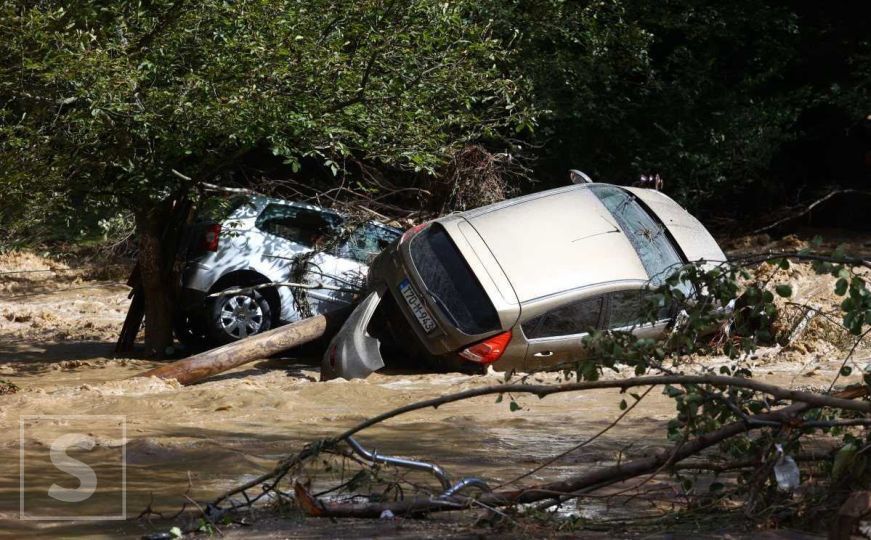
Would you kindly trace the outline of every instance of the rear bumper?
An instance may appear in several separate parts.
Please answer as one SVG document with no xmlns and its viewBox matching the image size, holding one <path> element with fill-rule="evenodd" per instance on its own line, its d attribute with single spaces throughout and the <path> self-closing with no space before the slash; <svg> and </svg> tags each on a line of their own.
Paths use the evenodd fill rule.
<svg viewBox="0 0 871 540">
<path fill-rule="evenodd" d="M 373 372 L 384 367 L 385 363 L 381 354 L 379 340 L 368 333 L 369 324 L 387 290 L 386 285 L 381 285 L 374 290 L 358 305 L 337 334 L 333 337 L 322 359 L 321 381 L 326 381 L 337 378 L 351 379 L 364 378 Z"/>
<path fill-rule="evenodd" d="M 197 261 L 190 261 L 185 267 L 182 274 L 182 282 L 185 288 L 206 293 L 217 280 L 214 269 L 210 265 Z"/>
</svg>

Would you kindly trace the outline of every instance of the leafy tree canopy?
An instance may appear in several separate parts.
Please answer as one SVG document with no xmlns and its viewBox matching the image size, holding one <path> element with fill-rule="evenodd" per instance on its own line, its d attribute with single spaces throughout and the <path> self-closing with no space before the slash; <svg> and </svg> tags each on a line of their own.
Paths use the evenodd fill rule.
<svg viewBox="0 0 871 540">
<path fill-rule="evenodd" d="M 42 198 L 41 205 L 94 204 L 138 210 L 166 198 L 184 182 L 172 170 L 198 180 L 208 179 L 236 164 L 249 150 L 267 148 L 297 171 L 302 158 L 315 157 L 335 172 L 347 157 L 418 171 L 433 171 L 457 145 L 532 127 L 536 120 L 528 103 L 525 80 L 506 75 L 511 55 L 491 34 L 489 26 L 469 17 L 470 2 L 347 0 L 290 0 L 105 2 L 95 0 L 78 2 L 3 2 L 0 14 L 0 182 L 6 201 Z"/>
</svg>

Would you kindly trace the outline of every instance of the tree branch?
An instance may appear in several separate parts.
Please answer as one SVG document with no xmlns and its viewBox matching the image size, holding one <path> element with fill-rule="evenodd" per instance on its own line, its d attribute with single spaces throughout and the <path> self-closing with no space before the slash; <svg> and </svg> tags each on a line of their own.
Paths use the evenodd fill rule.
<svg viewBox="0 0 871 540">
<path fill-rule="evenodd" d="M 774 222 L 766 226 L 754 230 L 749 234 L 759 234 L 770 230 L 786 222 L 796 219 L 805 215 L 812 211 L 817 206 L 837 195 L 854 193 L 860 195 L 871 196 L 871 192 L 854 189 L 837 189 L 810 204 L 801 211 L 795 214 L 787 216 Z"/>
</svg>

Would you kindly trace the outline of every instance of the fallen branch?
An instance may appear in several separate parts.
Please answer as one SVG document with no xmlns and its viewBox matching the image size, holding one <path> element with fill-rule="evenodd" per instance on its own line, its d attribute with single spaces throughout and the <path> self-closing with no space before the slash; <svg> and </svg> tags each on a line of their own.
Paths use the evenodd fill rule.
<svg viewBox="0 0 871 540">
<path fill-rule="evenodd" d="M 717 375 L 668 375 L 637 377 L 626 379 L 591 381 L 550 385 L 511 384 L 473 389 L 413 403 L 381 414 L 360 423 L 330 440 L 339 441 L 360 431 L 391 418 L 410 412 L 431 407 L 436 408 L 444 404 L 482 396 L 507 393 L 532 394 L 540 398 L 559 393 L 598 389 L 626 389 L 643 386 L 683 385 L 690 384 L 708 384 L 713 386 L 746 388 L 768 394 L 778 399 L 806 403 L 819 407 L 830 407 L 867 413 L 871 413 L 871 402 L 857 402 L 845 398 L 788 389 L 746 378 Z"/>
<path fill-rule="evenodd" d="M 251 292 L 261 289 L 275 287 L 284 287 L 311 290 L 329 290 L 341 292 L 360 293 L 360 289 L 355 289 L 343 288 L 325 284 L 320 282 L 309 284 L 290 282 L 271 282 L 252 286 L 230 288 L 208 295 L 207 298 L 213 298 Z"/>
<path fill-rule="evenodd" d="M 484 505 L 498 507 L 532 503 L 550 499 L 557 499 L 561 502 L 580 495 L 591 488 L 597 489 L 646 474 L 652 473 L 665 466 L 674 464 L 730 438 L 759 428 L 758 424 L 737 421 L 688 441 L 680 443 L 671 449 L 643 458 L 606 467 L 567 479 L 542 485 L 515 490 L 485 493 L 474 499 Z M 473 500 L 467 497 L 436 498 L 432 497 L 416 497 L 400 501 L 377 503 L 343 503 L 308 499 L 303 506 L 309 515 L 321 517 L 334 517 L 377 518 L 386 510 L 396 515 L 413 515 L 468 508 Z M 754 420 L 790 423 L 800 414 L 815 407 L 807 403 L 795 403 L 779 410 L 752 416 Z M 299 487 L 296 494 L 300 496 Z"/>
<path fill-rule="evenodd" d="M 812 211 L 816 207 L 826 201 L 837 195 L 848 194 L 852 193 L 862 195 L 871 196 L 871 192 L 854 189 L 838 189 L 831 192 L 810 204 L 801 211 L 795 214 L 790 215 L 778 220 L 773 223 L 750 232 L 750 234 L 759 234 L 775 228 L 776 227 L 786 222 L 796 219 L 805 215 Z"/>
<path fill-rule="evenodd" d="M 776 423 L 801 426 L 798 415 L 812 408 L 831 407 L 862 412 L 871 412 L 871 403 L 851 401 L 867 394 L 867 386 L 852 387 L 831 396 L 791 390 L 739 377 L 718 376 L 671 375 L 641 377 L 619 380 L 570 383 L 555 386 L 515 384 L 469 390 L 407 405 L 384 413 L 360 423 L 336 437 L 309 444 L 299 453 L 279 463 L 272 471 L 224 493 L 214 502 L 215 506 L 236 495 L 258 486 L 264 489 L 278 484 L 288 473 L 319 452 L 334 448 L 343 440 L 368 427 L 405 413 L 480 396 L 507 393 L 529 393 L 542 398 L 551 394 L 596 389 L 617 388 L 624 389 L 641 386 L 658 386 L 670 384 L 702 384 L 748 388 L 794 403 L 777 411 L 747 417 L 657 455 L 601 469 L 562 481 L 531 488 L 482 494 L 477 500 L 464 497 L 441 498 L 423 497 L 388 503 L 338 503 L 319 501 L 308 494 L 306 505 L 314 514 L 335 517 L 378 517 L 386 509 L 396 514 L 414 514 L 466 508 L 474 501 L 492 507 L 529 503 L 557 497 L 573 497 L 588 491 L 658 470 L 667 464 L 670 468 L 682 460 L 731 437 Z"/>
</svg>

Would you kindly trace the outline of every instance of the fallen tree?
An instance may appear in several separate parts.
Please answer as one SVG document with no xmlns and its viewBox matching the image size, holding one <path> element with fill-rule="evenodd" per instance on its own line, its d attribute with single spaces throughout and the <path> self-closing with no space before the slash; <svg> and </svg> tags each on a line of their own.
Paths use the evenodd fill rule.
<svg viewBox="0 0 871 540">
<path fill-rule="evenodd" d="M 339 329 L 354 307 L 353 305 L 341 309 L 300 320 L 287 325 L 228 344 L 142 373 L 140 377 L 158 377 L 164 379 L 176 379 L 180 384 L 188 385 L 253 361 L 266 358 L 333 334 Z"/>
</svg>

